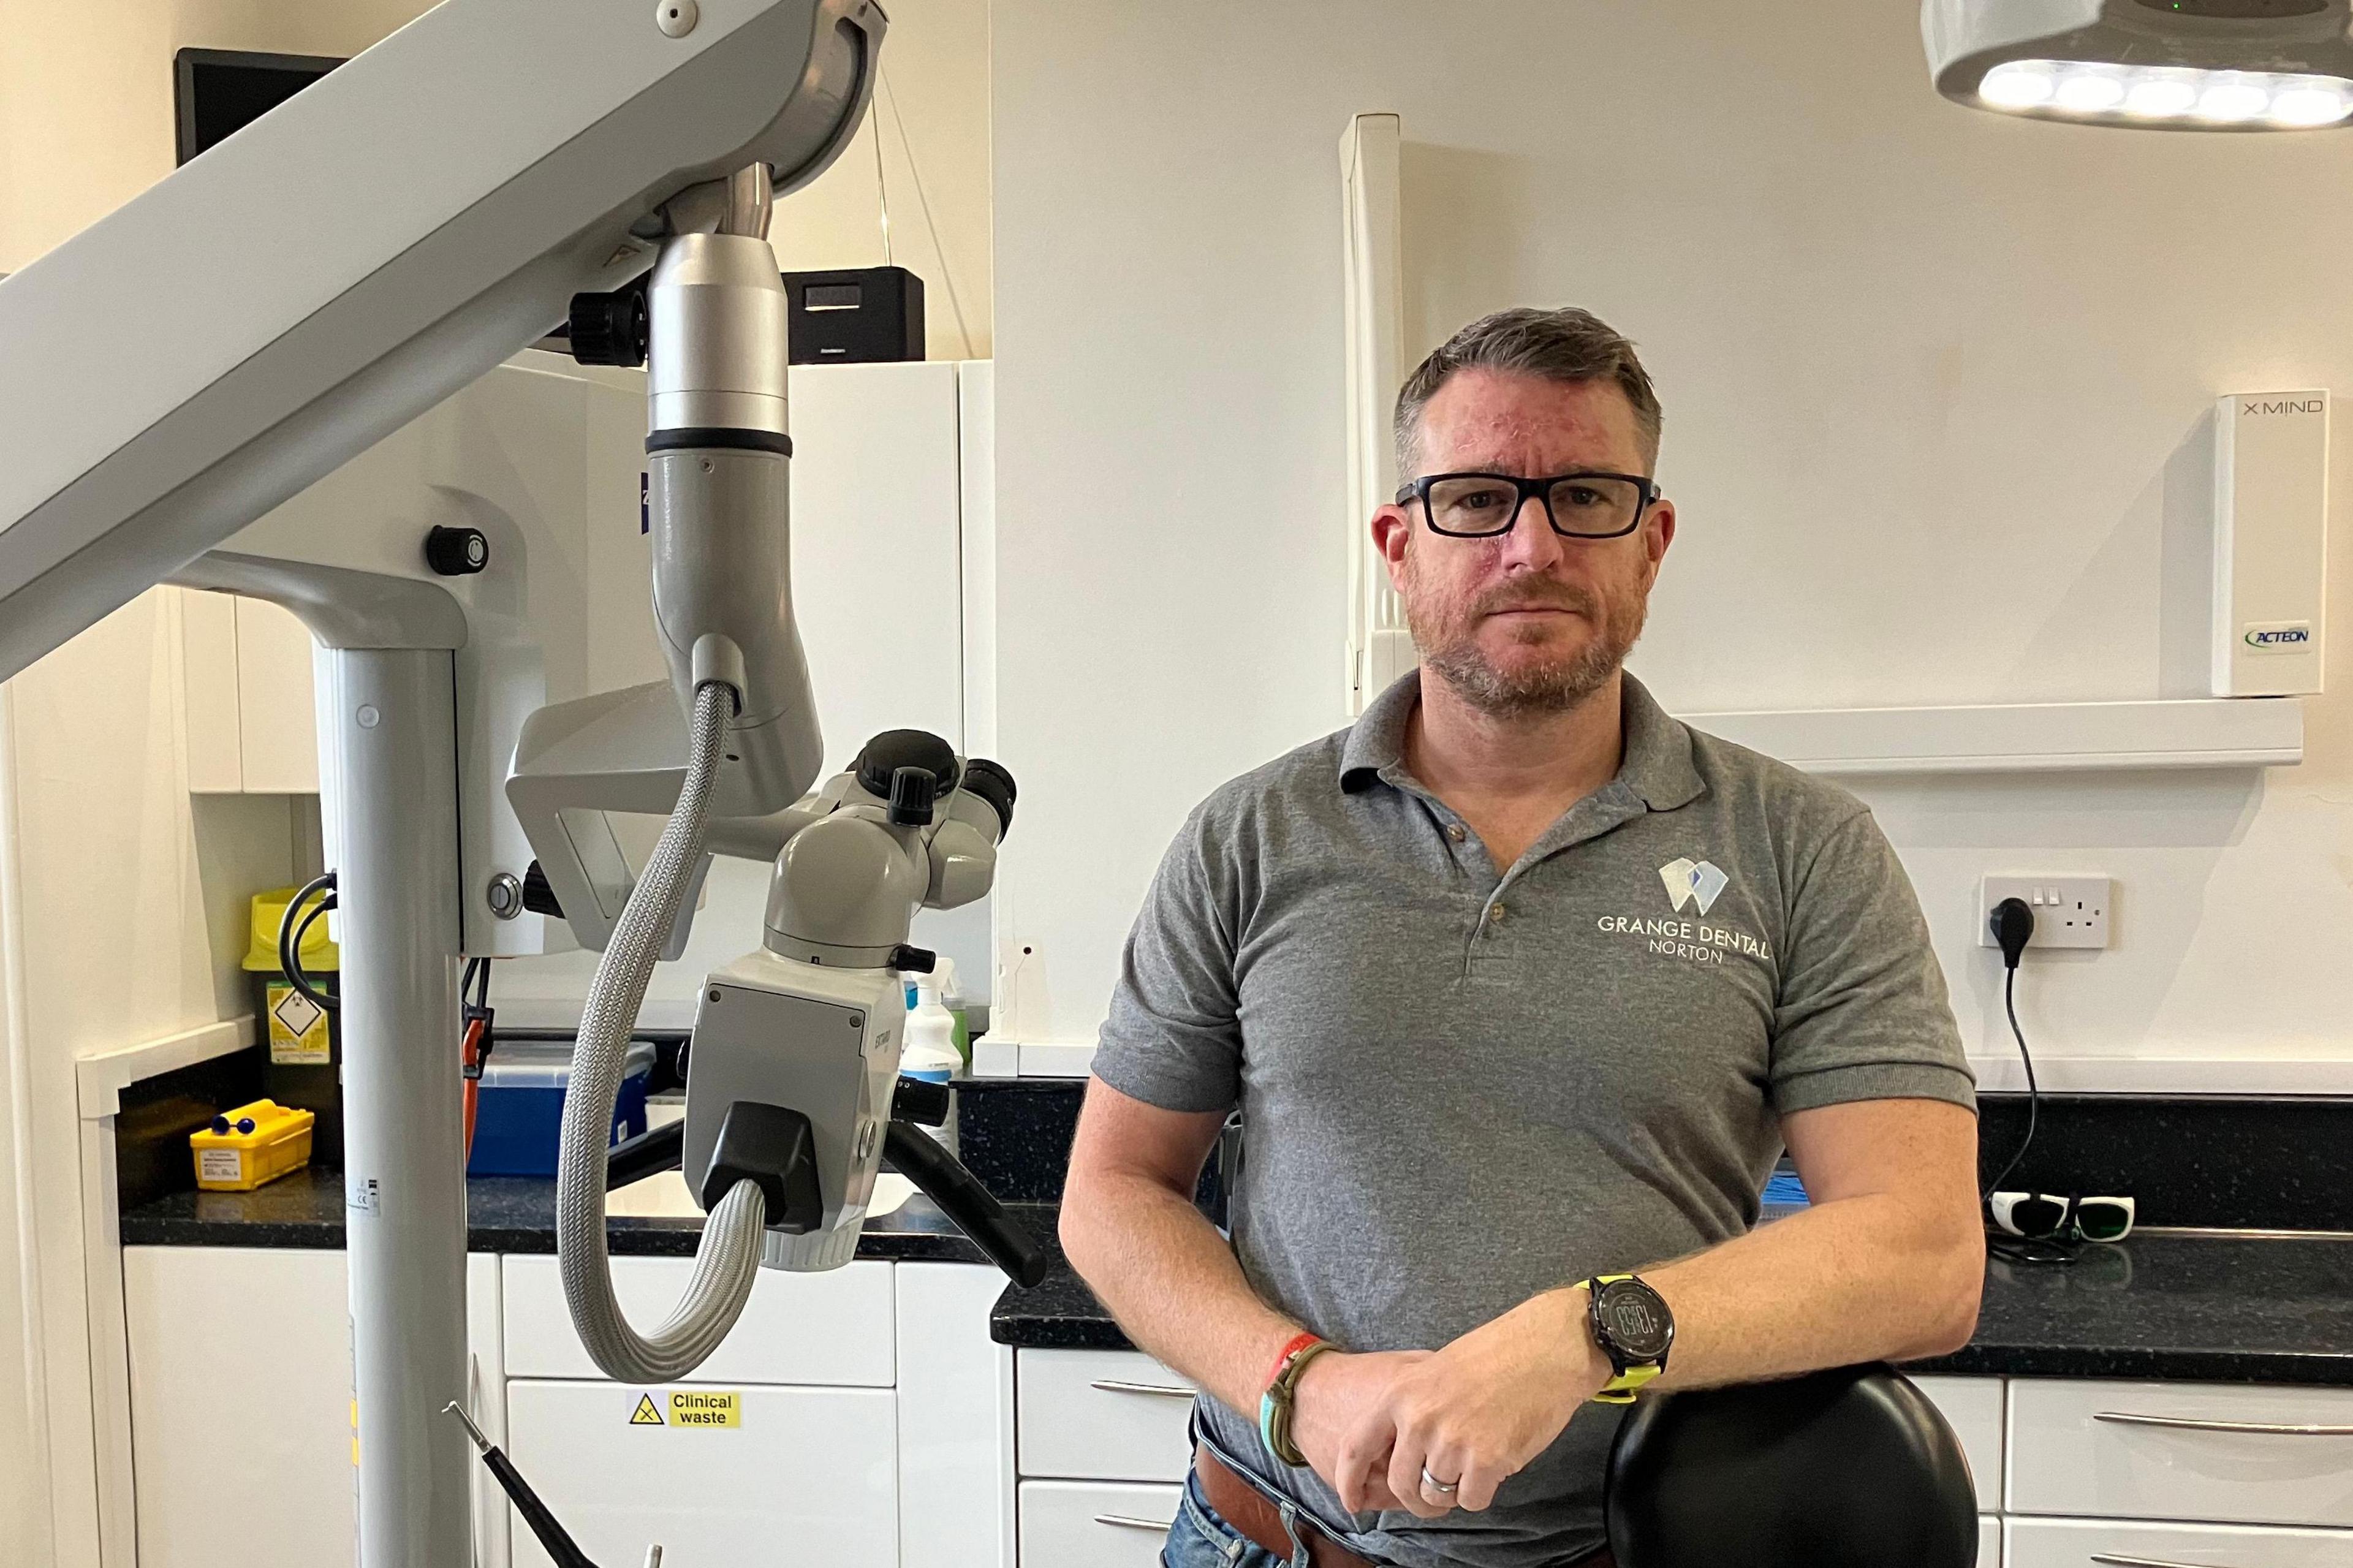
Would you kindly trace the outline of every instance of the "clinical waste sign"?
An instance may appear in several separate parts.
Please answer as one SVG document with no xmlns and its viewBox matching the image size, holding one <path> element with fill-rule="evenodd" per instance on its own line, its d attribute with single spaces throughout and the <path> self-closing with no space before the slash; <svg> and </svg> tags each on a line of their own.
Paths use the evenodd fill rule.
<svg viewBox="0 0 2353 1568">
<path fill-rule="evenodd" d="M 642 1392 L 632 1407 L 628 1424 L 633 1426 L 688 1427 L 740 1429 L 742 1426 L 742 1395 L 740 1390 L 693 1389 Z"/>
</svg>

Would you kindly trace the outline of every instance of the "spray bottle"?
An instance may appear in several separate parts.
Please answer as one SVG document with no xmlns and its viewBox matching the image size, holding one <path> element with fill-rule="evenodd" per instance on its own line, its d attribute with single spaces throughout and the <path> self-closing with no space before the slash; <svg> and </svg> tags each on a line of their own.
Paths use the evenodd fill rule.
<svg viewBox="0 0 2353 1568">
<path fill-rule="evenodd" d="M 905 1045 L 900 1067 L 901 1075 L 944 1084 L 950 1082 L 964 1064 L 955 1044 L 956 1017 L 944 1004 L 944 994 L 955 988 L 954 961 L 942 956 L 932 973 L 912 976 L 915 996 L 905 1027 Z M 926 1130 L 953 1153 L 957 1149 L 956 1116 L 952 1109 L 948 1121 L 941 1128 Z"/>
</svg>

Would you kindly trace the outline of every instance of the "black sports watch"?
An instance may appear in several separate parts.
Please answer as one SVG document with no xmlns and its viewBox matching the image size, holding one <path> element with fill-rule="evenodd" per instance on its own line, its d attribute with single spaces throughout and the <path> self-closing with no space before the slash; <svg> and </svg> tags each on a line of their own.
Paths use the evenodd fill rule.
<svg viewBox="0 0 2353 1568">
<path fill-rule="evenodd" d="M 1615 1375 L 1594 1397 L 1596 1403 L 1632 1405 L 1638 1391 L 1663 1373 L 1674 1336 L 1673 1315 L 1662 1296 L 1636 1275 L 1599 1275 L 1580 1284 L 1589 1294 L 1588 1321 L 1595 1342 L 1611 1363 Z"/>
</svg>

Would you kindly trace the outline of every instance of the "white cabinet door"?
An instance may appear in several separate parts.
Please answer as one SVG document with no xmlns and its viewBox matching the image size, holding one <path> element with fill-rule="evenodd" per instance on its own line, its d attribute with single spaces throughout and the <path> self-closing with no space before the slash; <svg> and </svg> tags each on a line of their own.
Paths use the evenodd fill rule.
<svg viewBox="0 0 2353 1568">
<path fill-rule="evenodd" d="M 317 732 L 313 687 L 312 638 L 300 618 L 276 604 L 241 596 L 236 598 L 240 752 L 245 792 L 262 794 L 315 794 L 320 790 Z"/>
<path fill-rule="evenodd" d="M 712 1357 L 693 1373 L 697 1383 L 750 1383 L 891 1387 L 894 1381 L 892 1264 L 864 1259 L 818 1274 L 761 1268 L 742 1317 Z M 554 1256 L 507 1256 L 503 1260 L 506 1373 L 509 1377 L 600 1378 L 601 1374 L 573 1329 Z M 694 1263 L 688 1258 L 623 1257 L 611 1259 L 615 1293 L 630 1321 L 648 1327 L 664 1321 L 681 1299 Z"/>
<path fill-rule="evenodd" d="M 508 1384 L 509 1454 L 589 1558 L 607 1565 L 640 1564 L 649 1542 L 662 1545 L 664 1568 L 738 1568 L 772 1563 L 828 1568 L 898 1568 L 895 1399 L 889 1390 L 760 1387 L 642 1390 L 605 1382 L 514 1381 Z M 670 1421 L 672 1392 L 707 1400 L 733 1395 L 735 1424 L 695 1426 Z M 519 1518 L 511 1528 L 514 1568 L 550 1568 L 551 1561 Z M 649 1398 L 660 1423 L 649 1422 L 639 1401 Z"/>
<path fill-rule="evenodd" d="M 2353 1531 L 2278 1529 L 2100 1520 L 2010 1520 L 2002 1568 L 2343 1568 L 2353 1560 Z"/>
<path fill-rule="evenodd" d="M 356 1550 L 349 1320 L 344 1253 L 340 1252 L 136 1246 L 122 1252 L 132 1398 L 133 1477 L 140 1568 L 300 1568 L 351 1562 Z"/>
<path fill-rule="evenodd" d="M 352 1382 L 346 1259 L 343 1251 L 133 1246 L 123 1250 L 124 1302 L 131 1378 L 133 1477 L 140 1568 L 312 1568 L 351 1562 L 356 1549 L 353 1463 Z M 495 1436 L 502 1403 L 496 1365 L 496 1334 L 481 1339 L 481 1292 L 495 1289 L 495 1258 L 478 1255 L 468 1259 L 476 1406 Z M 503 1568 L 503 1545 L 481 1568 Z"/>
<path fill-rule="evenodd" d="M 469 1254 L 467 1314 L 469 1353 L 467 1400 L 470 1415 L 494 1444 L 506 1445 L 503 1332 L 500 1258 L 495 1254 Z M 473 1568 L 509 1568 L 509 1504 L 504 1493 L 485 1466 L 473 1466 Z"/>
<path fill-rule="evenodd" d="M 238 595 L 177 590 L 189 790 L 197 793 L 317 794 L 320 788 L 311 637 L 297 616 L 275 604 Z"/>
<path fill-rule="evenodd" d="M 1019 1468 L 1023 1476 L 1180 1482 L 1190 1468 L 1192 1454 L 1187 1434 L 1194 1391 L 1190 1382 L 1142 1352 L 1086 1350 L 1024 1349 L 1017 1352 Z"/>
<path fill-rule="evenodd" d="M 1990 1514 L 2001 1510 L 2004 1394 L 2002 1379 L 1990 1377 L 1951 1377 L 1926 1376 L 1911 1379 L 1942 1413 L 1960 1442 L 1974 1481 L 1979 1509 Z"/>
<path fill-rule="evenodd" d="M 2019 1379 L 2010 1383 L 2007 1512 L 2292 1525 L 2353 1526 L 2353 1389 Z"/>
<path fill-rule="evenodd" d="M 1180 1487 L 1047 1480 L 1021 1484 L 1019 1568 L 1154 1568 L 1180 1501 Z M 929 1568 L 910 1563 L 907 1568 Z"/>
<path fill-rule="evenodd" d="M 232 595 L 192 590 L 166 589 L 177 599 L 181 631 L 183 694 L 188 787 L 193 794 L 241 793 L 244 787 L 237 682 L 237 599 Z"/>
<path fill-rule="evenodd" d="M 990 1310 L 1005 1288 L 1004 1278 L 994 1267 L 911 1261 L 896 1265 L 901 1556 L 907 1568 L 1014 1568 L 1014 1445 L 1015 1426 L 1013 1351 L 989 1340 Z"/>
<path fill-rule="evenodd" d="M 2003 1538 L 2000 1520 L 1997 1516 L 1980 1515 L 1978 1552 L 1977 1568 L 2005 1568 Z"/>
</svg>

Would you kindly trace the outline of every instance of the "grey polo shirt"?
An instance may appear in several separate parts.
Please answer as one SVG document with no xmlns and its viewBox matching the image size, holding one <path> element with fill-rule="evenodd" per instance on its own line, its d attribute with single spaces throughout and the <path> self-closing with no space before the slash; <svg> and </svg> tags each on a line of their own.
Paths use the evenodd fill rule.
<svg viewBox="0 0 2353 1568">
<path fill-rule="evenodd" d="M 1409 773 L 1401 755 L 1419 679 L 1410 675 L 1380 696 L 1356 724 L 1222 786 L 1190 816 L 1164 860 L 1131 937 L 1093 1068 L 1105 1083 L 1145 1102 L 1180 1111 L 1242 1110 L 1247 1151 L 1232 1192 L 1232 1241 L 1245 1275 L 1261 1297 L 1345 1349 L 1436 1348 L 1546 1289 L 1688 1254 L 1741 1235 L 1757 1220 L 1761 1187 L 1782 1151 L 1780 1115 L 1851 1100 L 1923 1097 L 1973 1107 L 1973 1084 L 1913 889 L 1866 808 L 1844 791 L 1671 719 L 1630 676 L 1625 678 L 1623 763 L 1612 783 L 1574 805 L 1510 868 L 1495 867 L 1474 833 Z M 1616 1413 L 1591 1405 L 1484 1510 L 1423 1522 L 1402 1511 L 1350 1517 L 1313 1471 L 1283 1468 L 1262 1450 L 1254 1417 L 1203 1399 L 1203 1437 L 1377 1557 L 1409 1568 L 1521 1568 L 1573 1562 L 1601 1545 L 1600 1482 Z"/>
</svg>

